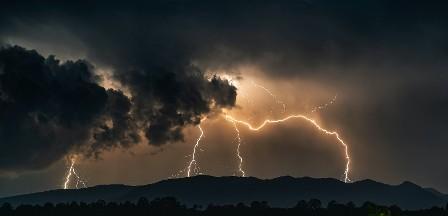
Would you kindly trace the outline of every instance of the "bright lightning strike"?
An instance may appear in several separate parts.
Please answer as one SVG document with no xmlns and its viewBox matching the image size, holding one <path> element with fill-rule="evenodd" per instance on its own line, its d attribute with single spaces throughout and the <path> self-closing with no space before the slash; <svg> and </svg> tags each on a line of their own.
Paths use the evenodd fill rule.
<svg viewBox="0 0 448 216">
<path fill-rule="evenodd" d="M 64 189 L 68 189 L 71 181 L 72 175 L 75 176 L 76 180 L 75 188 L 78 189 L 78 185 L 81 183 L 85 189 L 87 187 L 86 182 L 80 178 L 81 177 L 77 174 L 75 166 L 76 162 L 76 156 L 72 156 L 71 158 L 70 156 L 70 166 L 66 176 L 65 181 L 63 187 Z"/>
<path fill-rule="evenodd" d="M 238 172 L 240 172 L 242 177 L 246 176 L 243 166 L 244 160 L 240 153 L 240 149 L 242 142 L 239 130 L 237 126 L 237 123 L 247 126 L 250 130 L 254 131 L 258 131 L 262 129 L 265 125 L 275 123 L 281 123 L 288 120 L 296 118 L 304 119 L 310 123 L 316 128 L 320 131 L 328 135 L 332 135 L 336 137 L 339 143 L 343 146 L 345 150 L 345 154 L 346 162 L 344 174 L 344 182 L 349 182 L 351 181 L 349 177 L 351 159 L 349 154 L 348 145 L 340 137 L 338 133 L 334 131 L 330 131 L 321 127 L 315 120 L 310 118 L 303 115 L 291 115 L 286 117 L 282 119 L 274 120 L 267 119 L 260 125 L 256 127 L 245 121 L 238 120 L 231 116 L 226 114 L 225 119 L 233 124 L 236 134 L 236 139 L 238 143 L 236 151 L 236 155 L 239 160 L 238 168 Z M 204 132 L 199 123 L 198 127 L 201 133 L 197 139 L 192 151 L 191 158 L 187 166 L 184 170 L 178 172 L 178 174 L 173 176 L 174 177 L 179 176 L 181 173 L 186 172 L 188 177 L 195 174 L 199 173 L 199 167 L 196 158 L 196 153 L 199 146 L 201 140 L 204 134 Z M 271 96 L 276 103 L 282 106 L 283 110 L 283 113 L 286 112 L 286 104 L 278 99 L 269 89 L 252 81 L 252 84 L 257 87 L 262 89 Z M 314 107 L 311 111 L 312 113 L 323 109 L 332 104 L 336 101 L 337 95 L 335 95 L 330 101 L 324 104 Z"/>
<path fill-rule="evenodd" d="M 313 113 L 326 108 L 328 106 L 334 103 L 335 103 L 335 102 L 337 98 L 337 93 L 330 101 L 324 104 L 314 107 L 311 111 Z"/>
<path fill-rule="evenodd" d="M 237 126 L 235 121 L 232 121 L 233 125 L 237 135 L 237 143 L 238 141 L 237 150 L 237 156 L 239 160 L 239 164 L 238 166 L 239 172 L 240 172 L 242 177 L 244 177 L 246 176 L 245 171 L 244 172 L 242 165 L 243 167 L 243 159 L 240 154 L 240 148 L 242 141 L 241 142 L 240 132 Z"/>
<path fill-rule="evenodd" d="M 349 179 L 350 165 L 350 157 L 348 149 L 348 145 L 341 139 L 339 134 L 337 132 L 333 131 L 327 131 L 329 130 L 322 128 L 318 123 L 317 125 L 316 121 L 303 115 L 298 114 L 300 115 L 291 115 L 286 117 L 282 119 L 274 120 L 266 119 L 263 123 L 256 127 L 253 126 L 249 123 L 241 120 L 238 120 L 233 117 L 229 115 L 226 115 L 225 118 L 227 120 L 234 123 L 238 123 L 244 125 L 253 131 L 258 131 L 268 124 L 279 123 L 281 123 L 291 119 L 299 118 L 307 121 L 317 128 L 319 131 L 323 132 L 328 135 L 332 135 L 336 137 L 340 144 L 344 147 L 345 151 L 346 165 L 345 164 L 344 178 L 344 182 L 346 183 L 352 181 Z"/>
<path fill-rule="evenodd" d="M 68 189 L 68 187 L 71 177 L 73 168 L 75 163 L 75 159 L 73 157 L 71 160 L 71 165 L 68 172 L 67 173 L 66 180 L 65 180 L 63 188 L 66 189 Z"/>
<path fill-rule="evenodd" d="M 195 167 L 193 171 L 197 170 L 197 162 L 195 156 L 196 158 L 196 152 L 200 142 L 203 136 L 204 132 L 200 125 L 198 125 L 198 127 L 201 133 L 197 140 L 195 146 L 194 144 L 193 151 L 191 157 L 191 159 L 187 168 L 187 177 L 189 177 L 191 176 L 192 166 L 194 165 Z"/>
<path fill-rule="evenodd" d="M 252 84 L 257 87 L 262 89 L 270 95 L 274 100 L 277 104 L 281 105 L 283 109 L 282 113 L 285 113 L 286 111 L 286 104 L 282 101 L 278 99 L 276 95 L 275 95 L 267 88 L 254 82 L 253 80 L 252 83 Z"/>
</svg>

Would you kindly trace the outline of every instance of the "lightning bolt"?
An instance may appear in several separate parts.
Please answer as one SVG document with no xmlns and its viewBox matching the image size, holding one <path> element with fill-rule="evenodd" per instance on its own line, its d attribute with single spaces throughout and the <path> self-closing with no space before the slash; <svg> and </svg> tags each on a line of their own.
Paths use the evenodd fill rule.
<svg viewBox="0 0 448 216">
<path fill-rule="evenodd" d="M 282 113 L 285 113 L 286 111 L 286 105 L 283 101 L 279 100 L 275 94 L 274 94 L 267 88 L 254 82 L 255 81 L 251 81 L 252 85 L 253 85 L 264 90 L 266 92 L 272 97 L 277 104 L 281 105 L 283 109 Z"/>
<path fill-rule="evenodd" d="M 72 173 L 73 168 L 75 163 L 75 159 L 73 157 L 71 160 L 71 165 L 68 171 L 66 176 L 66 180 L 65 180 L 63 188 L 66 189 L 68 189 L 68 185 L 69 185 Z"/>
<path fill-rule="evenodd" d="M 235 121 L 232 121 L 233 125 L 237 135 L 237 141 L 238 143 L 236 153 L 237 151 L 237 156 L 239 160 L 239 164 L 238 166 L 239 172 L 240 172 L 242 177 L 244 177 L 246 176 L 245 171 L 244 172 L 242 165 L 243 167 L 243 159 L 240 154 L 240 148 L 242 141 L 240 136 L 240 132 L 237 126 Z"/>
<path fill-rule="evenodd" d="M 81 179 L 81 177 L 77 174 L 75 166 L 76 162 L 76 155 L 70 157 L 70 166 L 68 171 L 67 172 L 67 173 L 63 187 L 64 189 L 68 189 L 70 184 L 72 175 L 74 175 L 76 179 L 75 189 L 76 187 L 76 189 L 80 188 L 77 186 L 81 183 L 85 189 L 87 186 L 85 181 Z"/>
<path fill-rule="evenodd" d="M 311 111 L 311 113 L 313 113 L 326 108 L 328 106 L 334 103 L 335 103 L 335 102 L 337 98 L 337 93 L 330 101 L 324 104 L 314 107 Z"/>
<path fill-rule="evenodd" d="M 291 115 L 286 117 L 282 119 L 274 120 L 268 119 L 264 120 L 264 122 L 258 126 L 253 126 L 249 123 L 241 120 L 236 119 L 233 117 L 229 115 L 225 115 L 225 119 L 233 123 L 237 123 L 241 124 L 245 126 L 249 129 L 253 131 L 259 131 L 265 126 L 268 124 L 282 123 L 291 119 L 301 119 L 305 120 L 310 123 L 317 129 L 322 132 L 328 135 L 332 135 L 335 136 L 339 143 L 343 146 L 345 150 L 345 154 L 346 162 L 344 174 L 344 182 L 346 183 L 351 181 L 349 177 L 351 159 L 349 153 L 348 146 L 343 140 L 338 133 L 334 131 L 330 131 L 321 127 L 316 121 L 303 115 L 299 114 L 297 115 Z"/>
<path fill-rule="evenodd" d="M 200 131 L 200 135 L 197 139 L 196 143 L 193 148 L 193 151 L 191 155 L 191 159 L 188 165 L 187 170 L 187 177 L 190 177 L 191 175 L 191 174 L 193 163 L 195 167 L 193 171 L 196 171 L 197 169 L 196 152 L 200 142 L 202 138 L 204 133 L 203 129 L 202 129 L 200 124 L 199 123 L 198 127 Z"/>
<path fill-rule="evenodd" d="M 75 188 L 78 189 L 78 186 L 80 182 L 83 186 L 83 188 L 87 188 L 87 186 L 84 180 L 83 181 L 77 173 L 75 168 L 72 169 L 74 175 L 75 175 L 77 179 L 76 178 L 76 183 Z"/>
<path fill-rule="evenodd" d="M 238 172 L 240 172 L 242 177 L 246 176 L 243 166 L 244 160 L 240 153 L 240 149 L 242 142 L 239 130 L 237 124 L 241 124 L 244 125 L 253 131 L 259 131 L 268 124 L 272 124 L 281 123 L 287 121 L 291 119 L 301 119 L 305 120 L 313 125 L 317 129 L 325 134 L 335 136 L 339 143 L 344 147 L 345 151 L 345 156 L 346 160 L 345 169 L 343 176 L 344 182 L 346 183 L 351 181 L 349 177 L 350 171 L 350 167 L 351 159 L 349 153 L 348 146 L 336 131 L 330 131 L 320 126 L 315 120 L 301 114 L 288 116 L 282 119 L 272 120 L 267 118 L 263 123 L 256 127 L 245 121 L 237 119 L 225 113 L 225 119 L 233 124 L 236 134 L 236 139 L 238 144 L 236 151 L 236 155 L 239 160 L 238 167 Z M 204 132 L 199 123 L 198 127 L 200 131 L 200 135 L 197 139 L 192 151 L 191 158 L 186 168 L 178 173 L 177 176 L 183 172 L 187 172 L 187 177 L 189 177 L 193 174 L 197 174 L 199 168 L 197 164 L 196 155 L 197 150 L 199 147 L 200 142 L 204 134 Z M 257 87 L 262 89 L 271 96 L 276 103 L 281 105 L 283 109 L 283 113 L 286 112 L 286 104 L 278 99 L 269 89 L 252 81 L 252 84 Z M 337 95 L 335 95 L 330 101 L 322 105 L 314 107 L 311 111 L 312 113 L 324 109 L 328 106 L 332 104 L 336 101 Z"/>
</svg>

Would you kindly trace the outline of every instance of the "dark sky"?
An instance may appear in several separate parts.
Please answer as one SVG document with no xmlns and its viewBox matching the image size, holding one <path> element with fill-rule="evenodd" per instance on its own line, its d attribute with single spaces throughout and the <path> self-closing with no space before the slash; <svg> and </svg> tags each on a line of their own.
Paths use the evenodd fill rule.
<svg viewBox="0 0 448 216">
<path fill-rule="evenodd" d="M 357 180 L 369 178 L 393 185 L 407 180 L 448 193 L 448 171 L 446 163 L 448 118 L 448 28 L 448 6 L 436 1 L 402 1 L 308 0 L 304 1 L 166 1 L 135 2 L 127 1 L 121 3 L 78 1 L 71 2 L 19 1 L 4 3 L 0 10 L 0 196 L 57 188 L 61 186 L 66 170 L 66 159 L 71 155 L 79 155 L 77 169 L 89 185 L 115 183 L 144 184 L 171 177 L 188 164 L 189 156 L 199 133 L 196 126 L 207 117 L 201 125 L 205 132 L 198 155 L 201 173 L 213 175 L 238 175 L 238 161 L 235 155 L 236 140 L 233 125 L 223 119 L 224 111 L 254 124 L 260 124 L 265 118 L 277 119 L 292 114 L 305 114 L 327 129 L 337 131 L 348 145 L 352 161 L 351 178 Z M 238 125 L 243 142 L 241 148 L 246 173 L 251 176 L 269 178 L 285 175 L 341 178 L 345 164 L 343 150 L 334 137 L 325 136 L 305 121 L 295 120 L 277 125 L 271 125 L 256 133 Z M 337 95 L 335 102 L 318 112 L 310 112 L 314 107 L 328 102 Z M 276 98 L 254 83 L 264 85 Z M 281 102 L 286 104 L 286 112 L 282 111 Z"/>
</svg>

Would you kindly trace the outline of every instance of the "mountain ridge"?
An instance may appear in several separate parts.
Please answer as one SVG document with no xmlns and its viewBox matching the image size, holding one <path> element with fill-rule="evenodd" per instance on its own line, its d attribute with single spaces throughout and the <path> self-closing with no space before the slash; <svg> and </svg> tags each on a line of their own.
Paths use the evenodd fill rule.
<svg viewBox="0 0 448 216">
<path fill-rule="evenodd" d="M 136 201 L 139 197 L 146 197 L 150 199 L 161 197 L 172 196 L 177 198 L 182 202 L 188 205 L 197 204 L 201 205 L 216 204 L 235 204 L 239 202 L 248 203 L 252 201 L 266 201 L 273 207 L 292 207 L 300 200 L 319 199 L 325 204 L 333 200 L 342 203 L 353 202 L 358 205 L 368 201 L 383 205 L 397 205 L 405 209 L 419 209 L 445 205 L 448 200 L 448 196 L 433 189 L 427 189 L 410 182 L 404 182 L 398 185 L 390 185 L 368 179 L 350 183 L 345 183 L 336 179 L 328 178 L 320 178 L 283 176 L 271 179 L 260 179 L 253 177 L 242 177 L 230 176 L 218 177 L 201 175 L 187 178 L 168 179 L 147 185 L 131 186 L 121 184 L 105 185 L 99 185 L 83 189 L 74 189 L 66 190 L 60 189 L 0 198 L 0 204 L 8 202 L 14 205 L 25 204 L 43 204 L 47 202 L 57 203 L 62 202 L 93 202 L 101 199 L 110 202 Z"/>
</svg>

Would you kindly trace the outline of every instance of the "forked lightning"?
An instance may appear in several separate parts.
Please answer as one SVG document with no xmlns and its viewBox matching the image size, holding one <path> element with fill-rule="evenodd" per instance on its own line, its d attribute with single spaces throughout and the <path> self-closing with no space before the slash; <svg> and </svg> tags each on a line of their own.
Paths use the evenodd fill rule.
<svg viewBox="0 0 448 216">
<path fill-rule="evenodd" d="M 338 133 L 334 131 L 330 131 L 321 127 L 316 121 L 303 115 L 297 114 L 299 115 L 291 115 L 286 117 L 282 119 L 274 120 L 266 119 L 263 123 L 258 126 L 253 126 L 249 123 L 241 120 L 236 119 L 229 115 L 225 115 L 225 119 L 231 122 L 241 124 L 245 126 L 249 129 L 253 131 L 259 131 L 265 126 L 268 124 L 282 123 L 291 119 L 301 119 L 305 120 L 310 123 L 317 129 L 322 132 L 323 132 L 328 135 L 332 135 L 336 137 L 339 143 L 343 146 L 345 150 L 345 154 L 346 162 L 344 174 L 344 182 L 350 182 L 349 174 L 350 170 L 350 157 L 349 153 L 348 146 L 342 139 Z"/>
<path fill-rule="evenodd" d="M 77 157 L 78 156 L 74 155 L 69 158 L 70 162 L 70 166 L 65 179 L 63 186 L 64 189 L 69 189 L 70 184 L 72 177 L 72 175 L 75 176 L 76 183 L 75 184 L 75 188 L 78 189 L 79 184 L 83 184 L 82 185 L 85 189 L 87 186 L 86 182 L 83 179 L 82 181 L 81 177 L 77 174 L 75 166 Z"/>
</svg>

